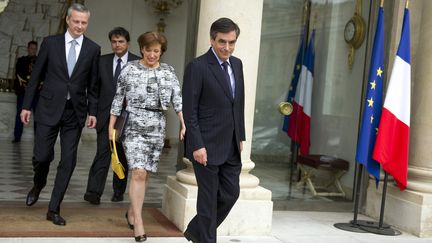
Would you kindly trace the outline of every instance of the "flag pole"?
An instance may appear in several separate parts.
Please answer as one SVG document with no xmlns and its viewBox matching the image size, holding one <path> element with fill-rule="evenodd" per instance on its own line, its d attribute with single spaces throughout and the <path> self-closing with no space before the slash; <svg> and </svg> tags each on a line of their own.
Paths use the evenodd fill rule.
<svg viewBox="0 0 432 243">
<path fill-rule="evenodd" d="M 391 226 L 383 224 L 385 205 L 386 194 L 387 188 L 388 178 L 388 174 L 386 171 L 385 173 L 383 185 L 382 199 L 381 202 L 380 217 L 378 226 L 374 225 L 366 226 L 368 225 L 360 225 L 360 228 L 368 232 L 381 235 L 394 236 L 402 235 L 401 234 L 401 232 L 395 229 L 391 228 Z"/>
<path fill-rule="evenodd" d="M 335 223 L 334 226 L 339 229 L 351 232 L 362 233 L 368 232 L 359 227 L 361 225 L 377 225 L 377 222 L 362 220 L 358 220 L 359 206 L 361 186 L 362 186 L 363 171 L 365 167 L 362 163 L 356 163 L 356 167 L 354 184 L 355 190 L 354 195 L 354 212 L 353 219 L 348 223 Z M 384 0 L 381 0 L 380 4 L 380 8 L 384 7 L 383 6 Z M 369 21 L 368 28 L 368 33 L 371 26 L 371 21 Z M 369 11 L 372 12 L 372 5 L 370 5 Z M 359 125 L 362 121 L 361 117 L 359 119 Z M 364 96 L 365 90 L 363 89 L 362 93 Z M 366 59 L 364 65 L 366 70 Z M 360 125 L 359 126 L 359 130 L 361 130 Z M 362 79 L 365 79 L 364 75 Z M 365 48 L 368 49 L 368 46 Z"/>
<path fill-rule="evenodd" d="M 291 152 L 290 169 L 289 186 L 288 199 L 291 199 L 292 191 L 292 185 L 295 166 L 297 164 L 298 152 L 298 147 L 296 142 L 292 140 L 291 141 L 291 147 L 290 145 Z M 310 2 L 309 0 L 305 0 L 303 11 L 303 28 L 304 34 L 305 40 L 304 38 L 305 47 L 302 51 L 302 56 L 301 61 L 302 59 L 301 65 L 303 62 L 304 57 L 305 53 L 304 49 L 305 50 L 307 46 L 309 34 L 308 29 L 309 31 L 309 26 L 310 6 Z M 299 180 L 301 175 L 299 171 L 297 177 L 297 181 Z"/>
<path fill-rule="evenodd" d="M 298 148 L 295 142 L 293 141 L 291 141 L 291 153 L 290 170 L 290 175 L 289 186 L 289 190 L 288 199 L 291 199 L 292 191 L 292 183 L 294 171 L 294 165 L 297 161 Z"/>
<path fill-rule="evenodd" d="M 403 154 L 398 156 L 405 157 L 404 161 L 408 166 L 408 150 L 409 144 L 406 140 L 401 146 L 389 146 L 390 139 L 389 138 L 398 140 L 398 136 L 409 136 L 409 122 L 408 125 L 408 129 L 394 136 L 394 126 L 388 125 L 398 122 L 402 122 L 399 117 L 400 113 L 397 113 L 393 116 L 397 118 L 393 120 L 388 118 L 388 114 L 384 119 L 387 120 L 380 120 L 379 132 L 375 146 L 374 154 L 374 158 L 382 164 L 385 172 L 381 204 L 380 219 L 378 227 L 361 227 L 365 230 L 372 233 L 383 235 L 400 235 L 401 232 L 390 227 L 385 229 L 383 226 L 385 201 L 387 192 L 388 174 L 388 170 L 389 168 L 384 165 L 393 164 L 397 164 L 397 156 L 391 153 L 387 154 L 383 151 L 405 150 Z M 398 50 L 396 54 L 396 58 L 401 58 L 402 62 L 399 63 L 395 61 L 395 65 L 392 72 L 387 90 L 385 105 L 389 98 L 389 104 L 391 104 L 396 92 L 398 96 L 397 99 L 401 99 L 399 91 L 403 87 L 392 86 L 393 81 L 401 83 L 405 82 L 409 83 L 411 78 L 409 74 L 411 72 L 410 61 L 410 54 L 409 49 L 410 43 L 409 38 L 409 13 L 408 9 L 409 1 L 407 0 L 406 2 L 403 19 L 401 38 Z M 392 174 L 395 179 L 398 183 L 401 190 L 405 189 L 406 183 L 406 177 L 396 174 Z M 409 80 L 400 78 L 399 73 L 395 76 L 395 69 L 403 68 L 408 75 Z M 388 105 L 385 110 L 390 113 L 395 112 L 395 106 Z M 409 109 L 405 109 L 408 113 L 408 120 L 410 111 Z M 399 170 L 403 170 L 404 166 L 400 166 Z M 396 110 L 401 108 L 399 106 Z M 406 167 L 405 172 L 407 173 Z"/>
<path fill-rule="evenodd" d="M 335 223 L 334 226 L 335 227 L 342 230 L 351 232 L 362 233 L 368 232 L 364 230 L 359 226 L 357 218 L 358 216 L 359 200 L 360 196 L 360 192 L 362 180 L 363 165 L 359 164 L 358 169 L 355 192 L 354 205 L 354 213 L 353 220 L 348 223 Z"/>
<path fill-rule="evenodd" d="M 383 186 L 383 190 L 381 203 L 380 216 L 379 224 L 379 228 L 383 228 L 383 222 L 385 206 L 386 195 L 388 179 L 388 174 L 389 173 L 385 172 L 384 182 Z"/>
</svg>

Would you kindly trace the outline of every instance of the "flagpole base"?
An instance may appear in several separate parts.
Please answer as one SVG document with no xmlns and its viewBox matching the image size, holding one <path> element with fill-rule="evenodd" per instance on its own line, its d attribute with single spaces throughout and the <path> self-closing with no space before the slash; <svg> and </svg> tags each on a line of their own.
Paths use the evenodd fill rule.
<svg viewBox="0 0 432 243">
<path fill-rule="evenodd" d="M 348 223 L 335 223 L 334 226 L 335 227 L 342 230 L 351 232 L 360 233 L 367 233 L 367 231 L 363 230 L 358 224 Z"/>
<path fill-rule="evenodd" d="M 378 227 L 372 227 L 360 226 L 361 229 L 369 233 L 379 234 L 380 235 L 393 236 L 397 236 L 402 234 L 401 232 L 397 230 L 390 227 L 386 228 L 382 227 L 380 229 L 379 225 Z"/>
<path fill-rule="evenodd" d="M 357 220 L 357 225 L 359 225 L 361 227 L 372 227 L 379 228 L 379 222 L 363 220 Z M 384 224 L 380 227 L 383 228 L 390 228 L 391 226 L 387 224 L 383 223 Z M 351 221 L 350 222 L 350 223 L 354 224 L 353 220 Z"/>
</svg>

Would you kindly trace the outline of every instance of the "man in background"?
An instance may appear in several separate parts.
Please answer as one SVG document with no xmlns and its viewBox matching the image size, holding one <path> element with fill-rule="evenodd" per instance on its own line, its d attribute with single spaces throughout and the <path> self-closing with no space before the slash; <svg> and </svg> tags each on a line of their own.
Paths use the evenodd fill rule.
<svg viewBox="0 0 432 243">
<path fill-rule="evenodd" d="M 107 54 L 100 57 L 99 64 L 99 93 L 97 117 L 97 151 L 91 167 L 89 173 L 87 188 L 86 192 L 84 196 L 84 200 L 96 205 L 100 204 L 100 199 L 103 193 L 111 161 L 110 140 L 109 142 L 108 128 L 111 105 L 116 91 L 117 83 L 117 79 L 121 69 L 129 61 L 141 59 L 128 51 L 130 39 L 129 31 L 121 27 L 117 27 L 110 31 L 108 35 L 111 45 L 113 53 Z M 113 187 L 114 193 L 110 201 L 116 202 L 123 201 L 123 195 L 126 189 L 127 183 L 128 167 L 125 155 L 121 144 L 117 142 L 117 150 L 120 161 L 125 169 L 125 178 L 121 179 L 113 172 Z"/>
<path fill-rule="evenodd" d="M 27 55 L 22 57 L 18 58 L 15 69 L 14 91 L 17 96 L 15 125 L 14 130 L 14 138 L 12 143 L 17 143 L 21 141 L 21 137 L 23 132 L 23 124 L 20 118 L 20 114 L 22 109 L 25 92 L 27 87 L 34 64 L 36 60 L 38 47 L 38 43 L 35 41 L 30 41 L 27 45 Z M 38 95 L 36 95 L 31 107 L 34 110 L 37 103 L 37 99 Z M 36 127 L 36 123 L 34 123 L 34 130 Z"/>
</svg>

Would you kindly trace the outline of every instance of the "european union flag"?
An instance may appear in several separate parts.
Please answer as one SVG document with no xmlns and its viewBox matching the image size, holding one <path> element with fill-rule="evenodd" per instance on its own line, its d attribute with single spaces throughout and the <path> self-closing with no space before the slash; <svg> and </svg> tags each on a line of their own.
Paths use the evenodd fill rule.
<svg viewBox="0 0 432 243">
<path fill-rule="evenodd" d="M 290 85 L 287 98 L 287 102 L 293 103 L 297 87 L 298 82 L 304 57 L 305 49 L 305 41 L 306 43 L 305 37 L 306 39 L 305 30 L 307 28 L 304 28 L 302 33 L 300 45 L 298 50 L 295 64 L 293 72 L 292 77 L 291 85 Z M 288 115 L 289 116 L 284 116 L 284 121 L 282 129 L 283 131 L 288 132 L 289 122 L 290 116 Z"/>
<path fill-rule="evenodd" d="M 383 99 L 382 95 L 384 75 L 383 76 L 384 64 L 384 34 L 383 11 L 383 7 L 380 7 L 378 15 L 377 27 L 376 29 L 373 46 L 369 76 L 368 80 L 366 98 L 363 110 L 363 115 L 361 124 L 359 140 L 357 145 L 356 160 L 367 168 L 368 173 L 375 177 L 377 184 L 380 176 L 380 164 L 372 158 L 373 151 L 378 130 L 378 127 L 381 114 Z"/>
</svg>

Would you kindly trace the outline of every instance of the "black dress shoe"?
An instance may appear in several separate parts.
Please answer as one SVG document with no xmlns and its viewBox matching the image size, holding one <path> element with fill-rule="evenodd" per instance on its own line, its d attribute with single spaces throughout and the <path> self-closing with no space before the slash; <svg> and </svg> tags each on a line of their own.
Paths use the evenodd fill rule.
<svg viewBox="0 0 432 243">
<path fill-rule="evenodd" d="M 143 242 L 147 240 L 147 236 L 145 233 L 144 235 L 138 236 L 136 236 L 134 237 L 136 242 Z"/>
<path fill-rule="evenodd" d="M 128 216 L 128 212 L 126 212 L 125 217 L 127 221 L 128 227 L 133 230 L 134 229 L 134 225 L 129 222 Z"/>
<path fill-rule="evenodd" d="M 84 196 L 84 200 L 89 202 L 90 203 L 95 205 L 99 205 L 100 203 L 100 196 L 95 193 L 90 192 L 86 192 Z"/>
<path fill-rule="evenodd" d="M 111 199 L 112 202 L 119 202 L 124 200 L 123 195 L 121 194 L 114 193 L 114 194 Z"/>
<path fill-rule="evenodd" d="M 48 212 L 46 218 L 48 220 L 53 222 L 51 223 L 62 226 L 66 225 L 66 221 L 57 213 L 52 212 Z"/>
<path fill-rule="evenodd" d="M 199 243 L 198 239 L 196 238 L 198 237 L 196 237 L 187 230 L 184 232 L 184 236 L 188 241 L 192 241 L 194 243 Z"/>
<path fill-rule="evenodd" d="M 19 143 L 20 141 L 20 139 L 14 138 L 16 139 L 12 140 L 12 143 Z"/>
<path fill-rule="evenodd" d="M 37 202 L 38 200 L 41 189 L 38 188 L 34 186 L 33 187 L 29 192 L 26 199 L 26 204 L 27 206 L 31 206 Z"/>
</svg>

